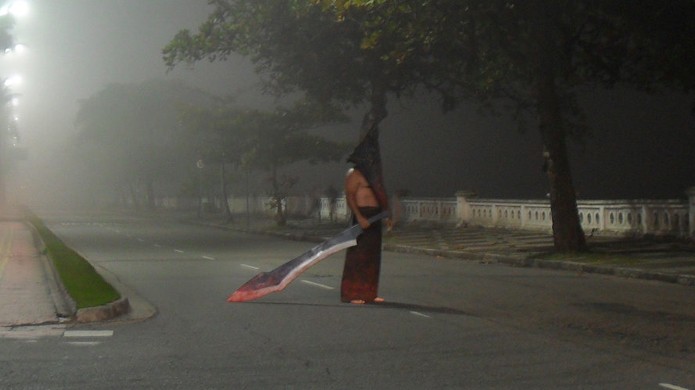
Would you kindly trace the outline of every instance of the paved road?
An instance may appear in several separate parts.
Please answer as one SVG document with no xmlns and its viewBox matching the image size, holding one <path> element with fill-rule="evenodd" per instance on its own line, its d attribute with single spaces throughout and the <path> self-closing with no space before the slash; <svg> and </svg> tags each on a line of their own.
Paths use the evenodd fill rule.
<svg viewBox="0 0 695 390">
<path fill-rule="evenodd" d="M 98 220 L 45 218 L 51 228 L 73 247 L 159 309 L 157 316 L 145 322 L 71 326 L 55 325 L 27 329 L 0 338 L 0 388 L 312 388 L 566 388 L 695 389 L 695 297 L 690 286 L 536 269 L 520 268 L 408 254 L 385 253 L 381 292 L 387 304 L 360 306 L 339 303 L 338 287 L 342 262 L 340 256 L 328 259 L 308 271 L 285 291 L 253 303 L 231 304 L 224 302 L 228 294 L 260 270 L 270 269 L 307 249 L 311 244 L 159 221 L 136 219 Z"/>
</svg>

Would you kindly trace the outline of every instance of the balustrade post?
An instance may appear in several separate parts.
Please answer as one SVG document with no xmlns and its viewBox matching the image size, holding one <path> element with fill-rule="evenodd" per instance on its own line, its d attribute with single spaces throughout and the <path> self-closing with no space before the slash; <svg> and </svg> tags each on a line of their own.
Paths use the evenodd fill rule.
<svg viewBox="0 0 695 390">
<path fill-rule="evenodd" d="M 520 225 L 521 229 L 525 228 L 526 227 L 528 218 L 527 217 L 527 206 L 522 204 L 520 210 L 521 214 L 520 221 Z"/>
<path fill-rule="evenodd" d="M 456 194 L 457 201 L 456 208 L 456 212 L 458 221 L 457 225 L 466 225 L 471 222 L 472 216 L 472 209 L 469 200 L 476 197 L 476 193 L 472 191 L 458 191 Z"/>
<path fill-rule="evenodd" d="M 650 233 L 652 216 L 650 214 L 651 210 L 645 205 L 644 204 L 641 208 L 642 218 L 641 224 L 642 234 L 646 234 Z"/>
<path fill-rule="evenodd" d="M 695 186 L 687 189 L 686 193 L 689 199 L 688 218 L 688 223 L 689 235 L 691 238 L 695 238 Z"/>
</svg>

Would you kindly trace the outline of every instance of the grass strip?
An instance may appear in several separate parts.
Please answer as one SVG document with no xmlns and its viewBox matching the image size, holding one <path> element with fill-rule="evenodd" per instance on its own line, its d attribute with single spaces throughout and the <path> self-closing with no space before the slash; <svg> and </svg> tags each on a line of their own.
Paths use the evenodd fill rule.
<svg viewBox="0 0 695 390">
<path fill-rule="evenodd" d="M 37 230 L 46 247 L 47 253 L 54 265 L 68 293 L 75 302 L 78 309 L 100 306 L 118 300 L 120 295 L 94 268 L 90 263 L 76 252 L 67 246 L 36 216 L 27 211 L 27 218 Z"/>
</svg>

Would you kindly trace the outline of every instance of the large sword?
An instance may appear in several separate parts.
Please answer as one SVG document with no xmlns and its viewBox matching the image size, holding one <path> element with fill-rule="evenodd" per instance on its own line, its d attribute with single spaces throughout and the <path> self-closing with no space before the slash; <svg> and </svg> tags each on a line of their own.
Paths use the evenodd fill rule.
<svg viewBox="0 0 695 390">
<path fill-rule="evenodd" d="M 358 223 L 335 236 L 293 259 L 268 272 L 263 272 L 257 275 L 240 287 L 228 297 L 227 302 L 242 302 L 257 299 L 273 292 L 280 291 L 306 270 L 320 261 L 337 252 L 357 244 L 356 238 L 364 231 Z M 389 216 L 389 211 L 384 211 L 368 219 L 370 224 Z"/>
</svg>

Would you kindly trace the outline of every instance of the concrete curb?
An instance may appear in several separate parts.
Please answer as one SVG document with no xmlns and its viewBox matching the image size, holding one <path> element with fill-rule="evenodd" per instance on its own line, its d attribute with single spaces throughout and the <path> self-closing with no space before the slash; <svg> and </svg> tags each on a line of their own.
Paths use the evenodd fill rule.
<svg viewBox="0 0 695 390">
<path fill-rule="evenodd" d="M 115 318 L 126 314 L 130 312 L 130 304 L 127 297 L 123 297 L 115 301 L 101 306 L 78 309 L 75 315 L 76 322 L 81 323 L 99 322 L 111 320 Z"/>
<path fill-rule="evenodd" d="M 530 267 L 610 275 L 627 278 L 650 280 L 678 284 L 686 286 L 695 286 L 695 275 L 658 272 L 631 268 L 588 264 L 579 262 L 537 259 L 531 258 L 533 254 L 525 255 L 518 254 L 478 253 L 427 249 L 410 247 L 406 245 L 393 245 L 385 244 L 383 249 L 397 252 L 423 254 L 448 258 L 455 258 L 467 260 L 479 260 L 486 263 L 496 263 L 520 267 Z"/>
<path fill-rule="evenodd" d="M 69 294 L 63 283 L 53 262 L 49 257 L 44 243 L 34 225 L 28 222 L 22 222 L 31 230 L 34 243 L 42 262 L 44 268 L 47 286 L 58 318 L 69 320 L 73 318 L 77 310 L 75 302 Z"/>
<path fill-rule="evenodd" d="M 156 308 L 135 294 L 133 290 L 125 286 L 106 270 L 93 264 L 81 253 L 76 252 L 93 266 L 99 275 L 103 278 L 117 290 L 121 297 L 115 301 L 100 306 L 77 309 L 74 301 L 65 288 L 52 260 L 47 253 L 45 244 L 33 224 L 25 222 L 31 229 L 36 247 L 44 261 L 44 266 L 48 268 L 46 273 L 48 286 L 58 317 L 82 323 L 113 321 L 120 318 L 126 321 L 141 321 L 153 317 L 157 312 Z M 135 305 L 131 305 L 131 300 L 135 300 Z"/>
<path fill-rule="evenodd" d="M 138 322 L 144 321 L 157 315 L 158 311 L 156 307 L 140 296 L 135 290 L 124 284 L 112 273 L 98 264 L 93 264 L 98 273 L 122 295 L 121 299 L 106 305 L 101 309 L 105 315 L 104 319 L 96 321 Z M 127 310 L 124 308 L 114 307 L 113 306 L 127 305 Z M 125 303 L 119 302 L 125 298 Z"/>
<path fill-rule="evenodd" d="M 623 267 L 596 265 L 577 262 L 539 259 L 532 258 L 534 253 L 525 254 L 482 252 L 477 253 L 473 252 L 444 250 L 438 249 L 419 248 L 401 244 L 383 244 L 383 250 L 400 253 L 420 254 L 438 257 L 502 264 L 510 266 L 540 268 L 590 273 L 617 276 L 619 277 L 657 281 L 678 284 L 685 286 L 695 286 L 695 275 L 657 272 Z M 274 232 L 261 229 L 250 229 L 191 221 L 185 222 L 227 230 L 236 231 L 245 233 L 269 235 L 297 241 L 321 242 L 329 238 L 313 232 Z"/>
</svg>

